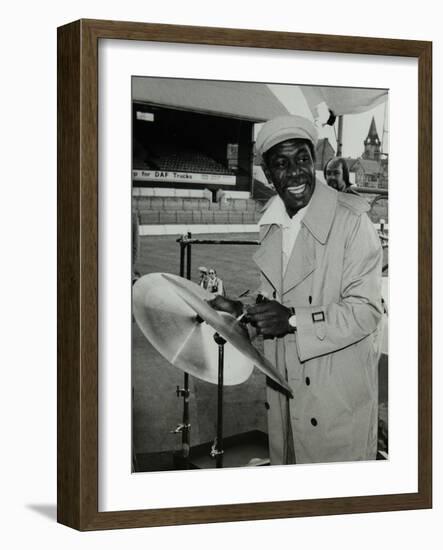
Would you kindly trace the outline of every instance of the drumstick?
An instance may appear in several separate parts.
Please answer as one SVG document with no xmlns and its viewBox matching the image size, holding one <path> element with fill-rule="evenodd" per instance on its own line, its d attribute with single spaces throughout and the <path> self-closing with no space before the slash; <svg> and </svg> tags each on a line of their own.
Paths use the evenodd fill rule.
<svg viewBox="0 0 443 550">
<path fill-rule="evenodd" d="M 244 312 L 237 317 L 236 316 L 236 321 L 239 322 L 244 318 L 247 313 L 246 309 Z"/>
</svg>

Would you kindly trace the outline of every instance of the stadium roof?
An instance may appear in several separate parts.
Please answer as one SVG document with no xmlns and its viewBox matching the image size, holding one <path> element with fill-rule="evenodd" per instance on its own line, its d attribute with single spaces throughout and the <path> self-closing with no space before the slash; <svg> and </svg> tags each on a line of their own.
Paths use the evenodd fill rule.
<svg viewBox="0 0 443 550">
<path fill-rule="evenodd" d="M 276 116 L 289 114 L 286 108 L 265 84 L 213 81 L 138 77 L 134 77 L 132 84 L 132 95 L 133 101 L 174 109 L 187 110 L 214 115 L 236 118 L 257 122 L 263 122 Z"/>
</svg>

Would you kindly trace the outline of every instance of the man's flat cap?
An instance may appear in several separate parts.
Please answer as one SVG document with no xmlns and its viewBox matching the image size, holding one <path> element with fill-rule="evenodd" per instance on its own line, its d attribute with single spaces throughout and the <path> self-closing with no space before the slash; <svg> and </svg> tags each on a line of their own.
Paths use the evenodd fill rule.
<svg viewBox="0 0 443 550">
<path fill-rule="evenodd" d="M 303 117 L 295 115 L 286 115 L 277 117 L 266 122 L 261 129 L 258 134 L 256 142 L 256 160 L 257 164 L 262 163 L 263 158 L 263 154 L 277 144 L 290 139 L 305 139 L 310 141 L 315 148 L 318 137 L 317 130 L 311 121 Z"/>
</svg>

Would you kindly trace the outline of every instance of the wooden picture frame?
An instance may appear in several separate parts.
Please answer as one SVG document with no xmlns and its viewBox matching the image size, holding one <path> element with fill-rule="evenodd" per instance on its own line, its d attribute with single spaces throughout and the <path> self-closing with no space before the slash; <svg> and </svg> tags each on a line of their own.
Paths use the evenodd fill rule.
<svg viewBox="0 0 443 550">
<path fill-rule="evenodd" d="M 427 508 L 432 507 L 432 375 L 431 368 L 432 346 L 432 221 L 431 217 L 432 197 L 432 46 L 430 42 L 373 38 L 306 34 L 91 20 L 80 20 L 58 28 L 58 522 L 80 530 L 90 530 L 264 519 Z M 100 39 L 130 40 L 291 50 L 412 57 L 418 59 L 419 116 L 418 127 L 419 142 L 418 247 L 419 338 L 418 351 L 418 491 L 413 493 L 287 501 L 106 512 L 98 512 L 98 169 L 98 43 Z"/>
</svg>

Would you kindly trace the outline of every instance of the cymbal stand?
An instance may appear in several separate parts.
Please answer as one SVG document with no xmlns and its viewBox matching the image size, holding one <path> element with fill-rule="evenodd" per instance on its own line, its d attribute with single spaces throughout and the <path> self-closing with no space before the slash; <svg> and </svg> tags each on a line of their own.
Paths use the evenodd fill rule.
<svg viewBox="0 0 443 550">
<path fill-rule="evenodd" d="M 216 459 L 216 468 L 223 468 L 223 456 L 224 452 L 223 447 L 223 388 L 224 366 L 224 346 L 227 341 L 216 332 L 214 335 L 214 339 L 218 346 L 218 381 L 217 404 L 217 435 L 211 449 L 211 457 Z"/>
<path fill-rule="evenodd" d="M 191 426 L 190 421 L 190 416 L 189 399 L 190 395 L 189 382 L 189 374 L 185 372 L 183 387 L 181 390 L 178 386 L 176 390 L 177 397 L 183 397 L 183 418 L 182 422 L 173 433 L 181 433 L 182 437 L 182 449 L 183 469 L 189 469 L 190 437 L 190 430 Z M 180 247 L 180 276 L 185 277 L 185 260 L 186 262 L 186 277 L 189 281 L 191 278 L 191 245 L 188 241 L 191 237 L 191 233 L 189 233 L 178 240 Z"/>
<path fill-rule="evenodd" d="M 255 240 L 209 239 L 193 239 L 191 232 L 176 239 L 180 247 L 180 276 L 185 278 L 185 262 L 186 264 L 186 279 L 191 280 L 191 252 L 192 244 L 201 245 L 209 244 L 214 245 L 259 245 L 261 241 Z M 217 436 L 213 444 L 211 451 L 211 456 L 216 458 L 216 467 L 223 467 L 222 435 L 223 429 L 223 382 L 224 342 L 220 343 L 216 340 L 219 347 L 219 369 L 218 392 Z M 189 468 L 190 431 L 189 416 L 189 375 L 185 372 L 183 389 L 177 388 L 177 396 L 184 396 L 183 423 L 177 427 L 176 433 L 182 432 L 182 454 L 185 469 Z M 213 337 L 223 340 L 217 333 Z"/>
</svg>

